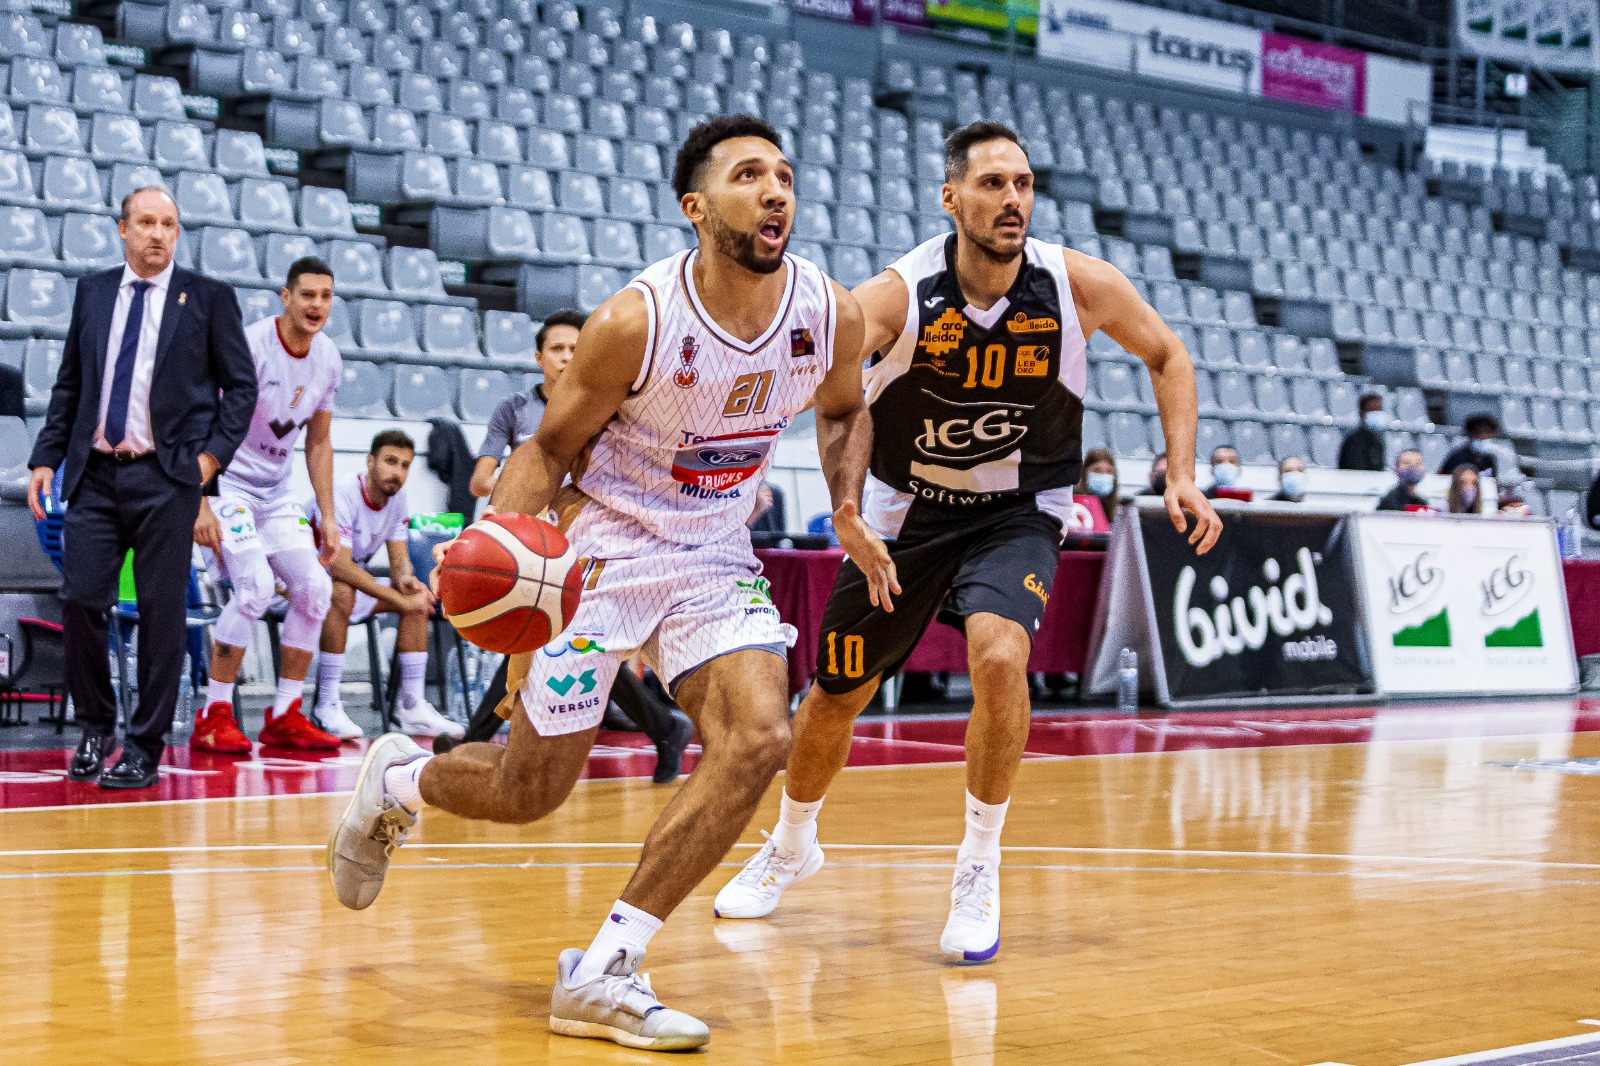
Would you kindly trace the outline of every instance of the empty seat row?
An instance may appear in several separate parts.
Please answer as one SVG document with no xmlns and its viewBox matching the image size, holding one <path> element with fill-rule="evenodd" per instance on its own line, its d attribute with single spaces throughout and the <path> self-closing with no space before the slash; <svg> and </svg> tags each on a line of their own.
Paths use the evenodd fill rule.
<svg viewBox="0 0 1600 1066">
<path fill-rule="evenodd" d="M 0 70 L 5 82 L 6 98 L 13 106 L 37 103 L 65 105 L 85 114 L 101 111 L 131 112 L 142 119 L 155 120 L 163 118 L 177 120 L 186 118 L 181 89 L 176 79 L 139 73 L 126 79 L 117 68 L 102 66 L 81 66 L 72 71 L 70 79 L 53 60 L 24 56 L 13 59 Z"/>
<path fill-rule="evenodd" d="M 86 155 L 95 162 L 109 164 L 118 162 L 151 163 L 163 171 L 214 170 L 228 178 L 268 176 L 266 157 L 260 136 L 252 132 L 223 130 L 211 133 L 192 122 L 163 119 L 148 123 L 129 113 L 98 112 L 85 119 L 72 109 L 59 105 L 33 104 L 19 115 L 0 104 L 0 149 L 18 149 L 37 159 L 57 155 Z"/>
</svg>

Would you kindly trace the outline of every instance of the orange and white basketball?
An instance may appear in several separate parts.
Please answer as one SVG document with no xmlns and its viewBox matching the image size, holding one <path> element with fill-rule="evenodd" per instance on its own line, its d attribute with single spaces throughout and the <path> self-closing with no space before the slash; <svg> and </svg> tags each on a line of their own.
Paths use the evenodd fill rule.
<svg viewBox="0 0 1600 1066">
<path fill-rule="evenodd" d="M 578 607 L 584 571 L 566 536 L 551 523 L 528 514 L 491 515 L 467 528 L 446 553 L 440 567 L 439 592 L 445 615 L 467 641 L 490 651 L 505 654 L 530 652 L 548 643 L 563 631 Z"/>
</svg>

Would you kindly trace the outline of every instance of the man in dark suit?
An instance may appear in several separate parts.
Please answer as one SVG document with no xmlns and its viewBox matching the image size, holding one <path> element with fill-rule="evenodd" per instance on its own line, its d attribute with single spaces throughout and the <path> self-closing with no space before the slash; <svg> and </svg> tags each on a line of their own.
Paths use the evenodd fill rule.
<svg viewBox="0 0 1600 1066">
<path fill-rule="evenodd" d="M 58 376 L 31 458 L 30 506 L 38 519 L 56 467 L 61 466 L 61 497 L 68 504 L 64 530 L 64 636 L 69 690 L 83 734 L 68 771 L 73 780 L 99 779 L 101 788 L 141 788 L 153 785 L 175 708 L 186 643 L 186 589 L 202 485 L 227 465 L 248 429 L 256 401 L 256 372 L 244 338 L 239 307 L 231 287 L 173 265 L 180 224 L 174 198 L 163 185 L 135 190 L 123 200 L 119 232 L 125 244 L 125 266 L 80 278 Z M 117 765 L 101 772 L 115 741 L 116 714 L 107 653 L 107 611 L 115 602 L 123 559 L 132 548 L 139 617 L 138 705 L 129 724 Z"/>
</svg>

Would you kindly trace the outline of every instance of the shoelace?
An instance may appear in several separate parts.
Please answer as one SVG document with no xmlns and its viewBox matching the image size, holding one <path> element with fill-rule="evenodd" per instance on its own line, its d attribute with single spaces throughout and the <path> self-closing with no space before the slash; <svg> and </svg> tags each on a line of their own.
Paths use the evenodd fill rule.
<svg viewBox="0 0 1600 1066">
<path fill-rule="evenodd" d="M 969 920 L 982 921 L 985 917 L 989 883 L 994 877 L 993 871 L 975 869 L 969 866 L 956 875 L 952 891 L 953 898 L 952 907 L 956 914 Z"/>
<path fill-rule="evenodd" d="M 647 975 L 634 973 L 623 975 L 606 974 L 602 978 L 606 997 L 620 1009 L 629 1010 L 643 1018 L 651 1009 L 662 1006 L 654 994 Z M 635 997 L 642 997 L 643 1002 L 628 1002 Z"/>
<path fill-rule="evenodd" d="M 782 867 L 793 861 L 795 857 L 794 853 L 780 851 L 768 831 L 762 830 L 761 834 L 765 841 L 764 845 L 737 876 L 736 881 L 751 887 L 762 887 L 773 867 Z"/>
<path fill-rule="evenodd" d="M 397 806 L 380 815 L 370 839 L 384 844 L 385 858 L 391 857 L 394 850 L 405 843 L 408 828 L 394 813 L 402 808 Z"/>
</svg>

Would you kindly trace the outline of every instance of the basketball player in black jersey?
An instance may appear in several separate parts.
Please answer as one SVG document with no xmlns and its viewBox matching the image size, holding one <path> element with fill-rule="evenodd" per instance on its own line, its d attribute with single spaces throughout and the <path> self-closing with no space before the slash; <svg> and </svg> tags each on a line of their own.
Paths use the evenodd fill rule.
<svg viewBox="0 0 1600 1066">
<path fill-rule="evenodd" d="M 1027 155 L 1013 130 L 979 122 L 954 132 L 946 142 L 943 206 L 955 221 L 955 234 L 930 240 L 854 291 L 866 319 L 865 352 L 883 356 L 865 375 L 874 435 L 862 508 L 867 523 L 889 540 L 894 569 L 872 580 L 846 560 L 824 611 L 816 678 L 796 718 L 779 823 L 767 843 L 715 900 L 719 918 L 759 918 L 771 913 L 785 889 L 822 866 L 815 821 L 827 787 L 848 759 L 854 722 L 881 682 L 900 668 L 935 615 L 966 632 L 974 702 L 967 734 L 966 833 L 958 855 L 942 952 L 955 962 L 985 963 L 999 952 L 999 836 L 1030 724 L 1027 660 L 1053 584 L 1064 515 L 1080 472 L 1087 339 L 1098 328 L 1149 366 L 1167 445 L 1166 508 L 1180 533 L 1195 519 L 1188 540 L 1202 554 L 1216 542 L 1222 523 L 1193 480 L 1197 404 L 1193 363 L 1181 342 L 1118 270 L 1099 259 L 1026 237 L 1035 193 Z"/>
</svg>

